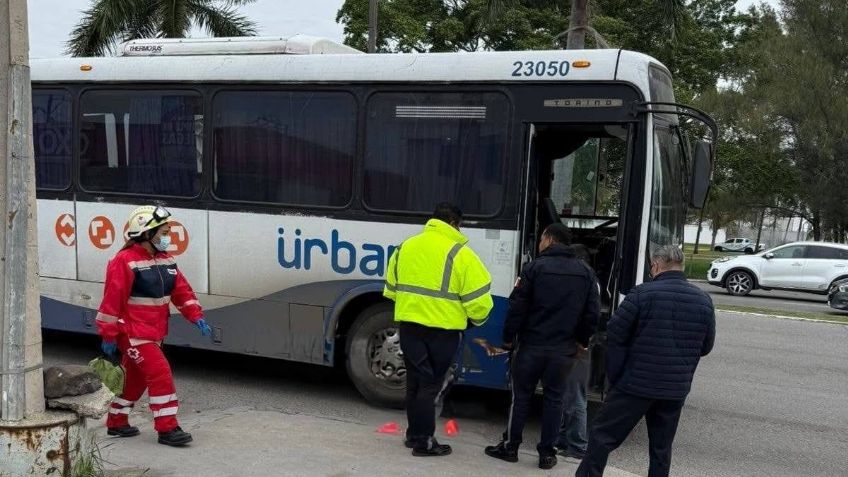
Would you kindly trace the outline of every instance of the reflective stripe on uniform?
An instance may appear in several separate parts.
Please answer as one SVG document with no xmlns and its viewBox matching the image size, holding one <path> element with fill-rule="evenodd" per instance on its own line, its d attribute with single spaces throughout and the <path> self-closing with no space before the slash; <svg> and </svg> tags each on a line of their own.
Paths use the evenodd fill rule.
<svg viewBox="0 0 848 477">
<path fill-rule="evenodd" d="M 157 396 L 149 396 L 149 403 L 152 405 L 159 405 L 166 404 L 169 402 L 177 400 L 177 394 L 169 394 L 171 395 Z"/>
<path fill-rule="evenodd" d="M 480 288 L 465 295 L 459 297 L 461 301 L 466 302 L 472 301 L 483 296 L 489 292 L 492 284 L 487 284 Z"/>
<path fill-rule="evenodd" d="M 114 323 L 118 322 L 119 318 L 115 316 L 106 314 L 104 313 L 99 312 L 96 316 L 96 320 L 105 323 Z"/>
<path fill-rule="evenodd" d="M 465 244 L 457 243 L 452 247 L 447 256 L 444 267 L 441 286 L 441 291 L 446 292 L 449 290 L 450 282 L 453 270 L 453 266 L 454 260 L 456 256 Z"/>
<path fill-rule="evenodd" d="M 129 401 L 119 397 L 114 397 L 112 403 L 112 404 L 116 404 L 122 406 L 122 407 L 133 406 L 134 402 L 133 401 Z"/>
<path fill-rule="evenodd" d="M 157 410 L 153 411 L 153 416 L 154 418 L 166 416 L 172 416 L 178 414 L 178 407 L 170 407 Z"/>
<path fill-rule="evenodd" d="M 176 260 L 172 256 L 167 258 L 158 258 L 147 260 L 140 260 L 127 262 L 128 266 L 133 270 L 150 268 L 155 265 L 171 265 L 176 264 Z"/>
<path fill-rule="evenodd" d="M 176 308 L 180 309 L 193 305 L 199 305 L 199 301 L 195 299 L 193 299 L 187 301 L 181 305 Z"/>
<path fill-rule="evenodd" d="M 411 285 L 396 285 L 396 291 L 410 293 L 429 297 L 446 299 L 459 301 L 460 299 L 459 294 L 438 290 L 434 290 L 422 287 Z"/>
<path fill-rule="evenodd" d="M 166 305 L 171 302 L 171 297 L 169 296 L 159 298 L 137 297 L 131 297 L 127 300 L 129 305 L 142 305 L 157 306 Z"/>
<path fill-rule="evenodd" d="M 131 410 L 131 408 L 130 407 L 118 408 L 114 408 L 114 407 L 109 409 L 109 413 L 112 414 L 130 414 Z"/>
</svg>

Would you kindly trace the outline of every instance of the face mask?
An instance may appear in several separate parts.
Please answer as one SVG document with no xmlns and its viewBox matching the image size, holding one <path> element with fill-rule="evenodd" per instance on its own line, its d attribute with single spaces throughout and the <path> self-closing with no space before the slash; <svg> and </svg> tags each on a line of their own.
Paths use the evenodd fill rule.
<svg viewBox="0 0 848 477">
<path fill-rule="evenodd" d="M 170 235 L 166 235 L 161 237 L 158 243 L 154 243 L 153 245 L 158 251 L 162 252 L 166 252 L 169 247 L 170 247 L 171 243 L 171 239 Z"/>
</svg>

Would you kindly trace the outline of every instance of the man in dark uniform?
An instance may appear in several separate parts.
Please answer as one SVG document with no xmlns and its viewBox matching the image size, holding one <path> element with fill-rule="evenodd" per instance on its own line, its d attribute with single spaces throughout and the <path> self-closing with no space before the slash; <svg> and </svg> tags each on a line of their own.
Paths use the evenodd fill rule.
<svg viewBox="0 0 848 477">
<path fill-rule="evenodd" d="M 549 469 L 556 465 L 556 444 L 562 416 L 562 399 L 567 376 L 573 366 L 580 346 L 586 347 L 595 329 L 599 314 L 599 294 L 595 275 L 591 268 L 578 258 L 571 246 L 571 231 L 563 224 L 557 223 L 546 227 L 539 245 L 540 256 L 524 268 L 510 297 L 510 304 L 503 335 L 503 349 L 514 349 L 511 367 L 511 384 L 513 397 L 508 424 L 501 443 L 484 449 L 488 456 L 516 463 L 531 399 L 540 380 L 544 389 L 544 403 L 541 441 L 538 446 L 540 468 Z"/>
</svg>

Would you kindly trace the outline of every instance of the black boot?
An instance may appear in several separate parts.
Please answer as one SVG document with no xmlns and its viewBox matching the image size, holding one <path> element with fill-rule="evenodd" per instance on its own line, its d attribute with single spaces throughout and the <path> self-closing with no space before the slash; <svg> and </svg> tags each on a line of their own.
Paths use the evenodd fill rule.
<svg viewBox="0 0 848 477">
<path fill-rule="evenodd" d="M 518 446 L 507 445 L 504 441 L 495 446 L 489 446 L 485 448 L 485 454 L 491 457 L 513 463 L 518 462 Z"/>
<path fill-rule="evenodd" d="M 548 454 L 539 454 L 539 468 L 544 470 L 548 470 L 553 468 L 557 463 L 557 459 L 556 455 Z"/>
<path fill-rule="evenodd" d="M 111 436 L 124 437 L 133 437 L 138 435 L 141 433 L 137 427 L 127 425 L 121 427 L 107 428 L 107 434 Z"/>
<path fill-rule="evenodd" d="M 420 457 L 441 456 L 445 456 L 452 453 L 452 448 L 448 445 L 442 445 L 437 442 L 435 438 L 431 437 L 425 441 L 415 443 L 411 455 Z"/>
<path fill-rule="evenodd" d="M 158 442 L 161 444 L 177 447 L 183 446 L 193 441 L 191 434 L 184 432 L 179 426 L 169 432 L 159 432 Z"/>
</svg>

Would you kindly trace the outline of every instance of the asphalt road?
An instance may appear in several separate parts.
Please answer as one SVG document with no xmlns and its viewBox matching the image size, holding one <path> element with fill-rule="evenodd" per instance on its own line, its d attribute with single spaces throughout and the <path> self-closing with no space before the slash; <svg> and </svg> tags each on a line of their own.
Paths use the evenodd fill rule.
<svg viewBox="0 0 848 477">
<path fill-rule="evenodd" d="M 847 313 L 829 307 L 827 303 L 827 297 L 823 295 L 783 291 L 770 291 L 756 290 L 747 296 L 742 297 L 730 295 L 725 289 L 708 283 L 704 281 L 694 281 L 700 288 L 710 294 L 715 305 L 726 305 L 763 308 L 771 310 L 778 314 L 783 310 L 829 314 L 838 315 Z"/>
<path fill-rule="evenodd" d="M 826 476 L 845 475 L 845 451 L 848 445 L 848 326 L 719 313 L 718 336 L 714 352 L 702 362 L 682 419 L 674 449 L 673 475 L 690 477 L 753 476 Z M 183 414 L 203 410 L 203 414 L 240 406 L 364 422 L 382 422 L 387 412 L 368 406 L 339 372 L 318 367 L 199 351 L 169 349 Z M 509 396 L 504 392 L 465 388 L 452 393 L 462 433 L 477 433 L 495 443 L 503 428 Z M 84 363 L 97 354 L 97 338 L 63 334 L 45 335 L 45 363 Z M 642 424 L 610 459 L 611 465 L 642 475 L 647 471 L 647 436 Z M 530 426 L 525 437 L 528 448 L 535 445 L 539 426 Z"/>
</svg>

